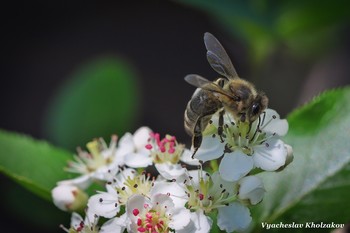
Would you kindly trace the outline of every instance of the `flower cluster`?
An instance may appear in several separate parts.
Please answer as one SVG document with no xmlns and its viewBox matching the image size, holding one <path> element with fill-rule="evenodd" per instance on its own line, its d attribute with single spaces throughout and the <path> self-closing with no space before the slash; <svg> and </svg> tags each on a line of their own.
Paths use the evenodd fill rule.
<svg viewBox="0 0 350 233">
<path fill-rule="evenodd" d="M 52 197 L 56 206 L 62 210 L 72 212 L 71 224 L 69 228 L 61 227 L 67 232 L 103 232 L 164 233 L 171 232 L 184 233 L 188 232 L 201 233 L 209 232 L 214 222 L 211 216 L 217 215 L 215 223 L 222 230 L 229 232 L 247 230 L 252 220 L 249 208 L 261 202 L 265 193 L 263 180 L 255 174 L 264 171 L 280 171 L 292 161 L 292 148 L 282 141 L 281 137 L 287 133 L 288 125 L 287 120 L 281 120 L 275 111 L 267 108 L 256 121 L 251 123 L 235 121 L 229 114 L 225 114 L 222 133 L 218 134 L 218 116 L 214 114 L 203 134 L 203 141 L 194 158 L 192 158 L 193 151 L 178 143 L 175 136 L 167 135 L 163 138 L 147 127 L 142 127 L 133 134 L 127 133 L 117 140 L 117 136 L 112 136 L 109 146 L 101 139 L 87 143 L 88 152 L 78 148 L 78 155 L 68 164 L 67 171 L 81 174 L 76 178 L 58 182 L 56 187 L 52 190 Z M 218 168 L 207 166 L 206 161 L 220 161 Z M 101 190 L 91 192 L 91 184 L 100 185 Z M 80 216 L 85 213 L 85 220 Z"/>
</svg>

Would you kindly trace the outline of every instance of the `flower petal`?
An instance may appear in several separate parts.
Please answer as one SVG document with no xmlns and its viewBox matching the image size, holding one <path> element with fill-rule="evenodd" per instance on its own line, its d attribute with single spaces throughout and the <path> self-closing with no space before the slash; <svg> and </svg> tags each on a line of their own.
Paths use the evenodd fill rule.
<svg viewBox="0 0 350 233">
<path fill-rule="evenodd" d="M 127 222 L 126 215 L 127 214 L 123 214 L 123 215 L 118 218 L 119 217 L 115 217 L 115 218 L 109 220 L 103 224 L 99 232 L 100 233 L 120 233 L 124 232 L 126 225 L 126 220 Z"/>
<path fill-rule="evenodd" d="M 265 132 L 272 134 L 276 134 L 280 136 L 284 136 L 288 131 L 288 124 L 287 120 L 283 119 L 280 119 L 280 117 L 278 113 L 274 110 L 270 109 L 266 109 L 265 112 L 261 115 L 264 120 L 263 123 L 260 128 L 262 130 Z"/>
<path fill-rule="evenodd" d="M 131 133 L 127 132 L 121 137 L 118 143 L 118 148 L 116 154 L 121 154 L 121 155 L 133 152 L 135 147 L 133 137 Z"/>
<path fill-rule="evenodd" d="M 151 200 L 153 209 L 156 208 L 157 205 L 162 206 L 167 206 L 167 209 L 168 211 L 174 208 L 174 204 L 172 198 L 165 194 L 158 193 L 152 196 L 151 195 Z"/>
<path fill-rule="evenodd" d="M 191 216 L 190 212 L 188 209 L 182 208 L 176 208 L 172 213 L 171 217 L 172 221 L 169 223 L 169 227 L 175 230 L 175 231 L 183 229 L 188 225 L 190 224 Z"/>
<path fill-rule="evenodd" d="M 219 165 L 219 171 L 222 178 L 227 181 L 236 181 L 248 174 L 253 168 L 254 162 L 251 156 L 248 156 L 241 152 L 241 151 L 238 150 L 231 153 L 225 154 Z"/>
<path fill-rule="evenodd" d="M 262 201 L 265 191 L 265 189 L 262 181 L 260 177 L 254 176 L 246 176 L 239 181 L 240 186 L 239 191 L 239 195 L 238 195 L 241 200 L 249 200 L 250 204 L 255 205 Z"/>
<path fill-rule="evenodd" d="M 251 156 L 253 157 L 255 166 L 260 168 L 266 171 L 274 171 L 285 165 L 286 160 L 287 156 L 287 149 L 284 145 L 283 141 L 279 139 L 273 138 L 271 138 L 261 145 L 259 146 L 254 147 L 254 154 Z"/>
<path fill-rule="evenodd" d="M 150 165 L 152 165 L 152 159 L 150 156 L 148 151 L 147 153 L 149 154 L 140 153 L 130 153 L 125 156 L 125 164 L 129 166 L 130 167 L 137 168 L 141 168 L 146 167 Z"/>
<path fill-rule="evenodd" d="M 252 220 L 249 209 L 245 206 L 237 202 L 235 202 L 227 206 L 226 206 L 218 208 L 218 216 L 217 223 L 220 229 L 229 232 L 246 230 L 249 226 Z"/>
<path fill-rule="evenodd" d="M 193 212 L 191 214 L 191 219 L 194 223 L 196 228 L 196 230 L 192 232 L 199 233 L 207 233 L 210 231 L 213 221 L 208 217 L 204 214 L 202 210 L 197 210 L 199 211 Z"/>
<path fill-rule="evenodd" d="M 77 177 L 73 179 L 65 180 L 64 180 L 57 182 L 57 185 L 73 185 L 78 187 L 84 190 L 88 188 L 92 182 L 90 175 L 83 175 L 78 177 Z"/>
<path fill-rule="evenodd" d="M 155 166 L 157 170 L 164 178 L 168 180 L 172 180 L 177 178 L 182 175 L 185 174 L 186 170 L 187 169 L 183 168 L 180 164 L 173 164 L 169 162 L 165 163 L 159 164 L 155 164 Z"/>
<path fill-rule="evenodd" d="M 140 151 L 145 149 L 145 146 L 148 142 L 149 137 L 150 139 L 150 133 L 153 131 L 149 128 L 144 126 L 145 127 L 141 127 L 137 130 L 135 132 L 133 136 L 134 145 L 135 145 L 137 151 Z"/>
<path fill-rule="evenodd" d="M 214 188 L 217 187 L 217 190 L 221 189 L 225 189 L 228 194 L 229 192 L 229 195 L 236 195 L 238 190 L 238 187 L 237 182 L 233 182 L 227 181 L 223 179 L 219 172 L 215 172 L 211 175 L 211 179 L 214 185 L 213 189 Z"/>
<path fill-rule="evenodd" d="M 101 193 L 91 196 L 88 202 L 88 207 L 91 212 L 99 216 L 102 216 L 106 218 L 110 218 L 115 217 L 118 212 L 119 212 L 120 208 L 118 201 L 118 197 L 117 195 L 105 192 L 101 192 Z"/>
<path fill-rule="evenodd" d="M 135 194 L 128 198 L 126 207 L 126 211 L 128 218 L 130 218 L 133 223 L 135 219 L 136 221 L 136 218 L 133 213 L 134 208 L 135 209 L 138 209 L 140 212 L 144 210 L 144 205 L 146 204 L 150 204 L 150 201 L 144 196 L 139 194 Z"/>
<path fill-rule="evenodd" d="M 72 227 L 75 229 L 77 229 L 80 225 L 82 221 L 83 223 L 83 219 L 78 213 L 74 212 L 73 212 L 71 216 L 70 225 Z"/>
<path fill-rule="evenodd" d="M 219 142 L 217 138 L 214 138 L 210 136 L 207 136 L 203 137 L 202 143 L 195 155 L 195 158 L 204 162 L 216 159 L 222 156 L 224 151 L 224 144 Z M 193 147 L 192 150 L 193 152 Z"/>
<path fill-rule="evenodd" d="M 187 164 L 195 166 L 200 165 L 200 163 L 198 159 L 194 158 L 192 158 L 192 152 L 190 150 L 186 149 L 184 149 L 183 153 L 180 159 L 181 159 L 181 161 Z"/>
<path fill-rule="evenodd" d="M 184 189 L 177 183 L 175 182 L 156 182 L 151 190 L 151 196 L 155 196 L 157 194 L 164 194 L 169 195 L 172 199 L 175 207 L 177 208 L 182 207 L 186 204 L 187 200 L 187 196 Z"/>
</svg>

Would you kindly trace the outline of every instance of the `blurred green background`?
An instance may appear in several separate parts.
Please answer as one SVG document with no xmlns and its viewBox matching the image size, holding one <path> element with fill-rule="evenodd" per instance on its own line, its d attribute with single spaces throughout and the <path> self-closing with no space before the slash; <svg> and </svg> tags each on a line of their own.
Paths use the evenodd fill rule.
<svg viewBox="0 0 350 233">
<path fill-rule="evenodd" d="M 183 130 L 183 111 L 195 89 L 182 80 L 186 74 L 196 73 L 213 80 L 217 75 L 206 62 L 203 34 L 208 31 L 215 35 L 227 50 L 239 75 L 251 81 L 269 96 L 271 108 L 275 109 L 284 117 L 296 107 L 306 102 L 323 90 L 350 84 L 350 23 L 349 4 L 345 1 L 286 1 L 205 1 L 195 0 L 167 1 L 139 1 L 132 1 L 125 3 L 115 1 L 83 2 L 44 1 L 7 3 L 2 8 L 7 14 L 2 16 L 2 51 L 0 97 L 2 111 L 0 117 L 0 128 L 26 134 L 38 139 L 44 139 L 55 145 L 74 152 L 76 146 L 84 147 L 86 142 L 95 137 L 103 136 L 107 141 L 113 133 L 120 135 L 128 131 L 132 132 L 144 124 L 162 134 L 169 133 L 177 136 L 179 141 L 190 145 L 190 139 Z M 61 232 L 59 224 L 69 225 L 69 215 L 60 211 L 50 203 L 40 199 L 1 174 L 1 211 L 7 216 L 1 219 L 3 232 Z M 13 227 L 8 221 L 20 223 Z"/>
</svg>

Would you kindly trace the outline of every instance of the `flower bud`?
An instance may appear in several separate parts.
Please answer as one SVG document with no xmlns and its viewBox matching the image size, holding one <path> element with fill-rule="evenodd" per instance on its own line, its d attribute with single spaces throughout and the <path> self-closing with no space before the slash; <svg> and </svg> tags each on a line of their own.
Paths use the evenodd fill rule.
<svg viewBox="0 0 350 233">
<path fill-rule="evenodd" d="M 60 209 L 64 211 L 76 211 L 84 209 L 87 203 L 88 197 L 88 195 L 83 191 L 77 187 L 72 185 L 57 185 L 51 192 L 53 201 L 56 206 Z"/>
<path fill-rule="evenodd" d="M 247 176 L 243 178 L 239 181 L 240 188 L 239 186 L 239 192 L 238 196 L 240 200 L 247 201 L 250 205 L 255 205 L 262 201 L 265 191 L 264 186 L 262 181 L 259 177 L 255 176 Z"/>
</svg>

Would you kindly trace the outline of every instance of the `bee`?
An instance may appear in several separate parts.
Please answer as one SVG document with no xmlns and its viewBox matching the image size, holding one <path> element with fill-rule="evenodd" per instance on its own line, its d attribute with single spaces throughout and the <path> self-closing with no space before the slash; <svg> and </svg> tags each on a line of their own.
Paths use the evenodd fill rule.
<svg viewBox="0 0 350 233">
<path fill-rule="evenodd" d="M 268 103 L 268 97 L 262 92 L 256 90 L 253 84 L 239 77 L 230 59 L 225 50 L 218 40 L 211 34 L 207 32 L 204 35 L 204 41 L 207 51 L 206 55 L 209 63 L 213 69 L 223 77 L 219 77 L 214 81 L 210 81 L 196 74 L 190 74 L 185 77 L 185 81 L 197 88 L 187 106 L 184 115 L 184 122 L 185 130 L 192 138 L 192 144 L 194 151 L 192 157 L 193 157 L 201 145 L 202 141 L 202 133 L 207 126 L 213 114 L 219 111 L 218 134 L 222 141 L 224 118 L 225 111 L 231 114 L 236 122 L 247 122 L 250 124 L 256 120 L 267 107 Z"/>
</svg>

